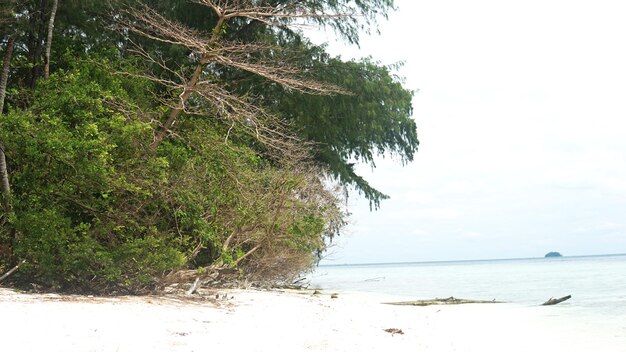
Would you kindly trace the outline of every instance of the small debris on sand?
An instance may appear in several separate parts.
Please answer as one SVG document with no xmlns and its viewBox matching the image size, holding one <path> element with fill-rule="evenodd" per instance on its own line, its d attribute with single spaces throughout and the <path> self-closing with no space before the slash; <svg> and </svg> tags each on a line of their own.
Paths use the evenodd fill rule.
<svg viewBox="0 0 626 352">
<path fill-rule="evenodd" d="M 384 329 L 384 331 L 392 334 L 392 337 L 394 334 L 398 334 L 403 335 L 404 333 L 401 329 L 395 328 L 387 328 L 389 329 Z"/>
</svg>

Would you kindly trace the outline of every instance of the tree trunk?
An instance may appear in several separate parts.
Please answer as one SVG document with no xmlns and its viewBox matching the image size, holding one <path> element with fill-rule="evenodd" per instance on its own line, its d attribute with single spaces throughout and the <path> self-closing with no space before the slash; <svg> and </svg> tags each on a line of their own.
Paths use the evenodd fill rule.
<svg viewBox="0 0 626 352">
<path fill-rule="evenodd" d="M 16 35 L 13 35 L 8 38 L 8 40 L 5 53 L 3 61 L 2 72 L 0 76 L 0 115 L 3 111 L 7 85 L 9 72 L 10 64 L 12 57 L 15 39 Z"/>
<path fill-rule="evenodd" d="M 5 154 L 4 151 L 4 147 L 0 142 L 0 191 L 3 195 L 7 195 L 10 194 L 10 183 L 9 183 L 7 167 Z"/>
<path fill-rule="evenodd" d="M 169 133 L 171 133 L 171 129 L 182 111 L 184 111 L 185 105 L 192 93 L 192 91 L 198 82 L 202 73 L 202 69 L 208 62 L 208 54 L 203 54 L 190 79 L 183 87 L 183 91 L 179 97 L 179 101 L 176 107 L 171 110 L 166 121 L 161 130 L 155 137 L 149 148 L 150 152 L 154 153 L 160 144 Z M 213 32 L 210 42 L 215 44 L 220 37 L 221 29 L 226 20 L 222 13 L 219 13 L 220 17 L 212 32 Z"/>
<path fill-rule="evenodd" d="M 3 111 L 10 65 L 10 62 L 12 57 L 15 39 L 15 35 L 12 35 L 8 40 L 4 57 L 2 71 L 0 78 L 0 116 Z M 0 140 L 0 193 L 7 195 L 10 193 L 10 186 L 4 149 L 4 148 Z"/>
<path fill-rule="evenodd" d="M 26 42 L 28 57 L 28 59 L 32 65 L 29 71 L 26 81 L 31 90 L 35 88 L 37 80 L 43 75 L 43 68 L 41 64 L 45 48 L 46 30 L 46 23 L 48 22 L 48 18 L 46 17 L 49 0 L 41 0 L 34 9 L 32 15 L 28 16 L 28 38 Z"/>
<path fill-rule="evenodd" d="M 58 6 L 58 0 L 53 0 L 53 4 L 48 25 L 48 29 L 46 45 L 45 54 L 44 78 L 48 79 L 50 71 L 50 56 L 54 25 L 55 18 Z"/>
<path fill-rule="evenodd" d="M 152 143 L 149 148 L 150 152 L 154 153 L 159 145 L 170 132 L 179 115 L 184 109 L 186 103 L 191 95 L 193 89 L 196 85 L 200 77 L 204 64 L 202 61 L 196 68 L 191 78 L 184 88 L 183 91 L 179 97 L 179 101 L 176 107 L 171 110 L 166 121 Z"/>
</svg>

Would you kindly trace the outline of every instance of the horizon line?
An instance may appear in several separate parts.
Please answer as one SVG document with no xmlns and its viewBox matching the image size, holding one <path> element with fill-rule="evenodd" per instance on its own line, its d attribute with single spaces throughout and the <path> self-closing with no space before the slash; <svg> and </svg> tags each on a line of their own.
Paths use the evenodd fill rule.
<svg viewBox="0 0 626 352">
<path fill-rule="evenodd" d="M 499 261 L 520 260 L 543 259 L 548 259 L 571 258 L 596 257 L 622 256 L 626 256 L 626 253 L 613 253 L 611 254 L 597 254 L 575 255 L 571 255 L 569 256 L 563 255 L 559 257 L 552 257 L 548 258 L 544 256 L 540 257 L 519 257 L 507 258 L 485 259 L 469 259 L 447 260 L 417 261 L 386 262 L 372 262 L 329 264 L 318 264 L 317 267 L 340 266 L 363 266 L 408 264 L 431 264 L 444 263 L 467 262 Z"/>
</svg>

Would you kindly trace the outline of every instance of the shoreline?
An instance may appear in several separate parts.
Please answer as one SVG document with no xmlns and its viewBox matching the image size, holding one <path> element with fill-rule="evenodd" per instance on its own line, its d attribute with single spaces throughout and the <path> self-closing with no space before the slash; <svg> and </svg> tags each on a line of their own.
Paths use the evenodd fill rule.
<svg viewBox="0 0 626 352">
<path fill-rule="evenodd" d="M 249 351 L 405 351 L 589 351 L 623 351 L 619 345 L 594 331 L 586 331 L 576 324 L 569 324 L 548 308 L 526 307 L 508 303 L 488 304 L 439 305 L 423 307 L 387 305 L 382 303 L 398 300 L 396 296 L 338 291 L 338 298 L 331 298 L 331 290 L 315 295 L 312 290 L 275 290 L 271 291 L 228 289 L 211 291 L 211 296 L 191 298 L 171 296 L 139 296 L 107 297 L 67 296 L 48 294 L 24 294 L 0 288 L 0 301 L 2 345 L 12 351 L 204 351 L 223 349 Z"/>
</svg>

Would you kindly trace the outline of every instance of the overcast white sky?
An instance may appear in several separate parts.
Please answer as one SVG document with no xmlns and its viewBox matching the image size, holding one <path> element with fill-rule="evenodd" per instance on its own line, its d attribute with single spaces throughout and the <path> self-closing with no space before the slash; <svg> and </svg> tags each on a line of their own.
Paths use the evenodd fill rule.
<svg viewBox="0 0 626 352">
<path fill-rule="evenodd" d="M 553 250 L 569 255 L 626 253 L 626 19 L 626 2 L 605 0 L 524 0 L 396 0 L 399 9 L 380 25 L 382 35 L 363 38 L 361 50 L 330 41 L 330 50 L 345 58 L 371 55 L 384 63 L 406 62 L 400 74 L 406 77 L 406 87 L 419 90 L 414 99 L 414 113 L 421 145 L 414 162 L 404 168 L 387 159 L 380 161 L 372 174 L 367 166 L 359 169 L 372 184 L 391 196 L 377 212 L 370 212 L 366 201 L 355 196 L 350 199 L 351 223 L 324 263 L 349 263 L 537 257 Z"/>
</svg>

